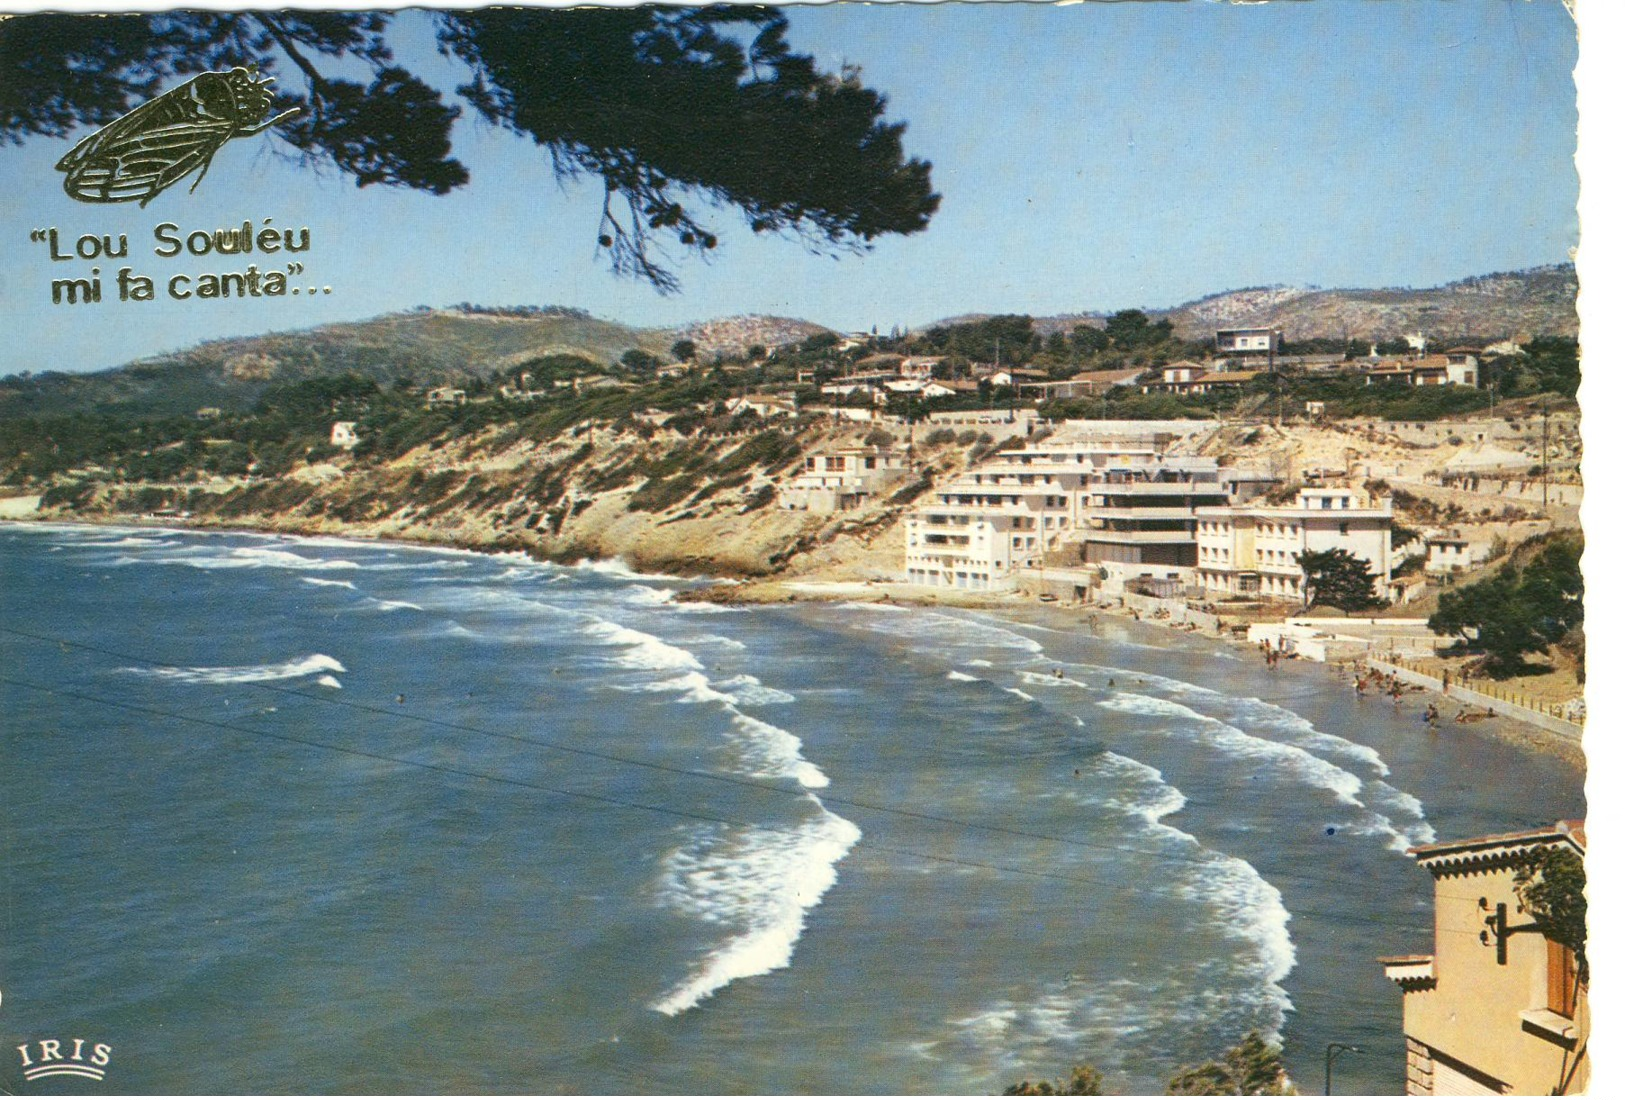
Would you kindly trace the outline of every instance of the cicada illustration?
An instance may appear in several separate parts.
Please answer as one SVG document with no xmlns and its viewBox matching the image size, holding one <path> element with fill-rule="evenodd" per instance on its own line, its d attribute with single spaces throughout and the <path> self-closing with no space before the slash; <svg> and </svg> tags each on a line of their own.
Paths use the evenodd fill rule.
<svg viewBox="0 0 1625 1100">
<path fill-rule="evenodd" d="M 270 77 L 259 78 L 257 68 L 236 67 L 228 72 L 205 72 L 147 102 L 81 141 L 57 163 L 56 168 L 66 174 L 64 188 L 72 198 L 91 203 L 139 201 L 143 207 L 161 192 L 196 170 L 200 171 L 190 190 L 196 190 L 218 149 L 233 138 L 255 135 L 301 112 L 298 107 L 261 122 L 271 107 Z"/>
</svg>

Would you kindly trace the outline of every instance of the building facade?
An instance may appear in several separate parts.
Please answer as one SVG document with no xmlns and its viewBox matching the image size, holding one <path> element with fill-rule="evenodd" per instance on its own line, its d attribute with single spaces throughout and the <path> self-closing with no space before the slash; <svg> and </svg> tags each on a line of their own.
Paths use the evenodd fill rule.
<svg viewBox="0 0 1625 1100">
<path fill-rule="evenodd" d="M 1217 330 L 1215 334 L 1215 346 L 1218 354 L 1266 354 L 1280 351 L 1282 335 L 1279 330 L 1267 328 L 1237 328 L 1239 329 Z"/>
<path fill-rule="evenodd" d="M 1302 601 L 1304 576 L 1298 555 L 1341 549 L 1367 562 L 1374 579 L 1374 594 L 1380 599 L 1390 599 L 1390 575 L 1394 564 L 1391 546 L 1392 508 L 1390 499 L 1367 500 L 1353 488 L 1301 488 L 1294 504 L 1282 506 L 1250 505 L 1203 508 L 1197 513 L 1195 585 L 1214 596 Z"/>
<path fill-rule="evenodd" d="M 1022 450 L 1003 452 L 938 489 L 905 518 L 907 578 L 914 584 L 982 589 L 1011 588 L 1016 570 L 1056 566 L 1093 566 L 1102 586 L 1112 591 L 1133 580 L 1183 583 L 1196 561 L 1197 509 L 1234 501 L 1234 493 L 1251 494 L 1259 482 L 1253 476 L 1220 469 L 1215 458 L 1165 456 L 1154 441 L 1141 437 L 1115 441 L 1103 439 L 1053 439 Z"/>
<path fill-rule="evenodd" d="M 1585 850 L 1584 824 L 1568 820 L 1546 829 L 1421 846 L 1409 852 L 1435 880 L 1434 953 L 1381 958 L 1386 976 L 1402 988 L 1408 1095 L 1564 1095 L 1583 1092 L 1590 1078 L 1588 997 L 1574 953 L 1538 930 L 1520 908 L 1514 885 L 1516 871 L 1529 856 L 1546 849 L 1565 849 L 1583 857 Z"/>
<path fill-rule="evenodd" d="M 860 507 L 876 494 L 904 479 L 910 469 L 906 454 L 873 447 L 854 447 L 808 456 L 801 473 L 779 492 L 779 505 L 785 509 L 828 513 Z"/>
</svg>

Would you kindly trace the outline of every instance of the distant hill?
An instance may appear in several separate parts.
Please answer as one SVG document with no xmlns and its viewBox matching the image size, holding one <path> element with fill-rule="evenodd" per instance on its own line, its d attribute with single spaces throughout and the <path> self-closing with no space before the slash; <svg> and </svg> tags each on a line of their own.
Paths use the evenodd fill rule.
<svg viewBox="0 0 1625 1100">
<path fill-rule="evenodd" d="M 638 329 L 561 306 L 490 308 L 465 305 L 450 309 L 419 309 L 370 319 L 294 331 L 217 340 L 92 374 L 45 373 L 37 376 L 0 378 L 0 416 L 51 415 L 114 409 L 137 414 L 188 414 L 208 405 L 230 411 L 250 408 L 268 387 L 320 375 L 355 372 L 386 385 L 403 378 L 419 385 L 480 378 L 539 356 L 570 353 L 606 367 L 634 347 L 666 360 L 676 339 L 693 339 L 702 357 L 798 342 L 828 329 L 804 320 L 769 316 L 740 316 L 696 323 L 679 329 Z M 1277 326 L 1292 340 L 1323 337 L 1385 340 L 1418 330 L 1435 337 L 1501 338 L 1521 333 L 1575 335 L 1577 281 L 1573 267 L 1565 264 L 1471 278 L 1432 289 L 1343 290 L 1256 288 L 1224 292 L 1169 309 L 1145 311 L 1155 319 L 1169 318 L 1181 336 L 1200 340 L 1219 327 Z M 1068 330 L 1079 323 L 1103 324 L 1105 312 L 1086 312 L 1034 319 L 1040 331 Z"/>
<path fill-rule="evenodd" d="M 1575 304 L 1579 285 L 1572 263 L 1467 278 L 1438 288 L 1340 289 L 1269 287 L 1227 291 L 1169 308 L 1144 310 L 1153 320 L 1170 319 L 1177 335 L 1189 339 L 1209 338 L 1215 329 L 1237 327 L 1274 327 L 1282 329 L 1288 341 L 1318 338 L 1389 340 L 1417 331 L 1437 337 L 1480 337 L 1497 340 L 1522 333 L 1573 336 L 1579 331 Z M 1095 310 L 1033 319 L 1040 332 L 1067 331 L 1078 324 L 1102 325 L 1109 314 Z M 987 317 L 982 313 L 945 319 L 939 325 Z"/>
<path fill-rule="evenodd" d="M 315 376 L 355 372 L 386 385 L 402 378 L 418 384 L 453 382 L 491 374 L 540 356 L 572 354 L 607 367 L 633 347 L 668 360 L 672 343 L 680 337 L 694 340 L 701 355 L 797 341 L 824 329 L 808 322 L 768 317 L 741 317 L 708 322 L 681 330 L 633 328 L 565 307 L 464 308 L 422 309 L 303 330 L 217 340 L 99 372 L 0 379 L 0 416 L 47 415 L 115 409 L 140 414 L 191 413 L 210 406 L 228 410 L 248 409 L 268 387 Z"/>
</svg>

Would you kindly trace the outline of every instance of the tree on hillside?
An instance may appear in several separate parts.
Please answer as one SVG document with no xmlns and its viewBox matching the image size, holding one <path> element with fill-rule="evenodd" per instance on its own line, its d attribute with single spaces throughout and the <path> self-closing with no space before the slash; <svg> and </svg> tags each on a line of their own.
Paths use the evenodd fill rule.
<svg viewBox="0 0 1625 1100">
<path fill-rule="evenodd" d="M 1370 572 L 1369 562 L 1340 547 L 1325 551 L 1307 551 L 1295 557 L 1303 571 L 1304 608 L 1320 605 L 1351 612 L 1383 606 L 1383 601 L 1376 597 L 1374 589 L 1375 579 Z"/>
<path fill-rule="evenodd" d="M 660 365 L 659 358 L 639 348 L 634 347 L 626 350 L 620 358 L 620 363 L 628 369 L 638 372 L 647 372 L 652 371 Z"/>
<path fill-rule="evenodd" d="M 1172 335 L 1172 324 L 1165 319 L 1153 324 L 1142 310 L 1130 309 L 1116 312 L 1106 321 L 1105 334 L 1113 346 L 1125 350 L 1149 346 L 1168 340 Z"/>
<path fill-rule="evenodd" d="M 663 264 L 663 243 L 704 253 L 719 242 L 688 201 L 738 208 L 752 231 L 793 233 L 809 247 L 861 252 L 886 233 L 910 234 L 925 228 L 940 202 L 931 189 L 929 162 L 903 156 L 901 123 L 885 122 L 885 96 L 863 86 L 855 69 L 821 73 L 811 55 L 793 53 L 786 40 L 787 18 L 775 7 L 717 6 L 555 10 L 504 8 L 433 13 L 441 49 L 470 70 L 455 93 L 484 120 L 541 146 L 560 180 L 596 175 L 604 186 L 598 240 L 615 269 L 670 292 L 677 280 Z M 396 60 L 391 43 L 394 13 L 291 11 L 242 13 L 179 11 L 103 17 L 51 14 L 16 16 L 0 22 L 0 141 L 67 137 L 78 128 L 103 126 L 199 72 L 254 65 L 265 75 L 285 76 L 271 110 L 303 109 L 273 129 L 277 151 L 313 168 L 332 167 L 363 185 L 384 184 L 443 194 L 469 181 L 468 168 L 452 154 L 452 132 L 462 108 Z"/>
<path fill-rule="evenodd" d="M 682 362 L 689 362 L 694 360 L 697 354 L 697 344 L 691 339 L 679 339 L 673 343 L 670 350 L 673 357 Z"/>
<path fill-rule="evenodd" d="M 1484 670 L 1493 676 L 1513 675 L 1523 668 L 1523 657 L 1571 637 L 1584 622 L 1584 580 L 1580 570 L 1581 545 L 1577 539 L 1564 538 L 1547 546 L 1522 570 L 1505 565 L 1488 579 L 1440 595 L 1438 611 L 1427 621 L 1433 633 L 1458 635 L 1465 643 L 1485 653 Z"/>
<path fill-rule="evenodd" d="M 1241 1043 L 1227 1051 L 1217 1060 L 1181 1071 L 1168 1082 L 1168 1095 L 1239 1095 L 1248 1096 L 1292 1094 L 1293 1090 L 1281 1058 L 1281 1049 L 1264 1041 L 1257 1031 L 1249 1033 Z"/>
</svg>

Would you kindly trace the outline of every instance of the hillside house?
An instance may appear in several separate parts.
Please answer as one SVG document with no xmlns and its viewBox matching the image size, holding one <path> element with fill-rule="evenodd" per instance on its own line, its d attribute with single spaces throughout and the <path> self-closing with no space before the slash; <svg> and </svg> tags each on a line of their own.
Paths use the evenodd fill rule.
<svg viewBox="0 0 1625 1100">
<path fill-rule="evenodd" d="M 771 419 L 779 417 L 797 418 L 798 412 L 795 402 L 790 399 L 765 395 L 748 395 L 740 397 L 728 399 L 724 406 L 730 414 L 738 414 L 744 412 L 753 412 L 764 419 Z"/>
<path fill-rule="evenodd" d="M 909 462 L 906 454 L 876 447 L 853 447 L 807 456 L 802 471 L 777 495 L 780 506 L 788 510 L 830 513 L 860 507 L 874 496 L 907 477 Z"/>
<path fill-rule="evenodd" d="M 431 408 L 442 406 L 460 406 L 467 403 L 467 395 L 465 391 L 459 388 L 446 386 L 430 389 L 427 394 L 427 405 Z"/>
<path fill-rule="evenodd" d="M 330 445 L 341 447 L 347 450 L 353 449 L 359 442 L 357 431 L 357 421 L 339 421 L 332 424 L 330 432 Z"/>
<path fill-rule="evenodd" d="M 941 356 L 910 356 L 903 359 L 899 365 L 899 372 L 902 378 L 909 379 L 927 379 L 933 377 L 947 357 Z"/>
<path fill-rule="evenodd" d="M 1300 554 L 1341 549 L 1366 562 L 1375 579 L 1374 594 L 1381 599 L 1389 598 L 1390 573 L 1396 563 L 1391 549 L 1392 507 L 1390 499 L 1368 500 L 1351 488 L 1311 487 L 1300 490 L 1294 504 L 1281 506 L 1255 504 L 1198 508 L 1195 585 L 1212 596 L 1302 601 L 1304 594 Z"/>
<path fill-rule="evenodd" d="M 1028 384 L 1048 382 L 1049 378 L 1048 372 L 1024 368 L 1000 368 L 987 374 L 987 379 L 992 386 L 1015 386 L 1020 387 Z"/>
<path fill-rule="evenodd" d="M 1023 384 L 1023 392 L 1036 395 L 1041 399 L 1071 399 L 1103 395 L 1115 387 L 1135 384 L 1144 372 L 1139 367 L 1120 370 L 1081 372 L 1061 381 Z"/>
<path fill-rule="evenodd" d="M 1282 331 L 1270 328 L 1236 328 L 1215 331 L 1215 347 L 1218 354 L 1267 354 L 1280 351 Z"/>
<path fill-rule="evenodd" d="M 1427 538 L 1424 571 L 1431 575 L 1446 575 L 1469 570 L 1484 558 L 1484 552 L 1475 553 L 1474 548 L 1464 536 L 1452 533 L 1438 535 Z"/>
<path fill-rule="evenodd" d="M 1434 940 L 1432 953 L 1380 958 L 1386 976 L 1402 989 L 1407 1095 L 1566 1095 L 1585 1091 L 1590 1078 L 1588 993 L 1573 951 L 1538 931 L 1522 909 L 1514 889 L 1515 872 L 1525 859 L 1544 850 L 1566 850 L 1583 858 L 1587 845 L 1582 821 L 1561 821 L 1553 827 L 1419 846 L 1408 852 L 1434 879 Z"/>
</svg>

